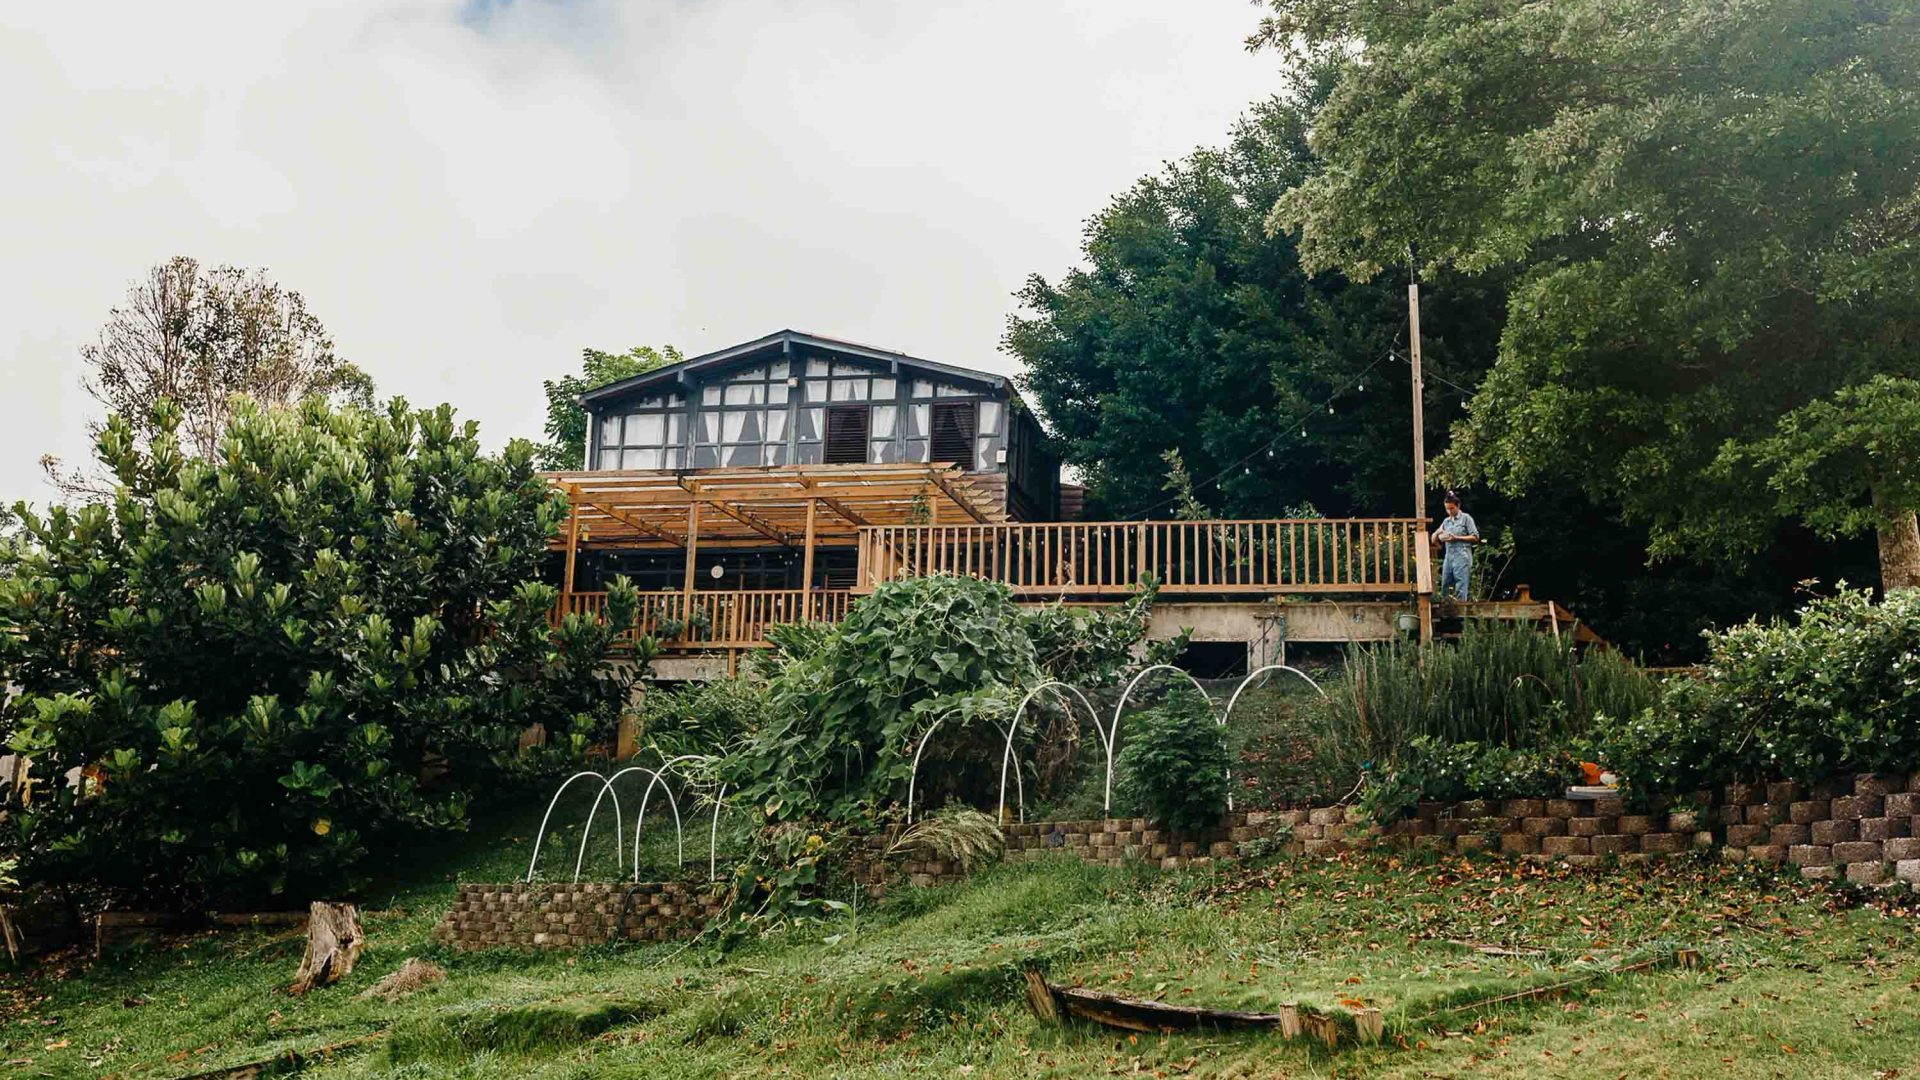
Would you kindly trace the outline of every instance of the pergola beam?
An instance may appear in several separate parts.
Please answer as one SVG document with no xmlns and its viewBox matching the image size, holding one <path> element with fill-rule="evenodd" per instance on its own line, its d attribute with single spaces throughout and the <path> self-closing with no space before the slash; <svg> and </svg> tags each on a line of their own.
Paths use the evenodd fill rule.
<svg viewBox="0 0 1920 1080">
<path fill-rule="evenodd" d="M 568 492 L 571 500 L 577 497 L 578 501 L 575 505 L 586 505 L 619 523 L 651 537 L 683 548 L 687 546 L 687 542 L 649 523 L 630 517 L 618 508 L 600 502 L 569 488 Z"/>
<path fill-rule="evenodd" d="M 937 472 L 931 472 L 929 477 L 934 485 L 947 495 L 949 499 L 969 515 L 979 524 L 987 524 L 991 521 L 976 508 L 970 500 L 963 497 L 955 491 L 946 478 Z"/>
<path fill-rule="evenodd" d="M 690 483 L 683 479 L 679 485 L 692 495 L 696 501 L 703 501 L 726 516 L 745 525 L 754 531 L 789 548 L 796 547 L 790 534 L 780 530 L 761 519 L 727 503 L 723 497 L 712 495 L 702 491 L 697 480 Z"/>
</svg>

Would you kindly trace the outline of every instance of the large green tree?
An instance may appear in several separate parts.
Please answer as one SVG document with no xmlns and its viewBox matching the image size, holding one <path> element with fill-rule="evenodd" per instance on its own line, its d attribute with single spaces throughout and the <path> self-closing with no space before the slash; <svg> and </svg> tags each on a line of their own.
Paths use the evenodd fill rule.
<svg viewBox="0 0 1920 1080">
<path fill-rule="evenodd" d="M 0 680 L 11 688 L 0 708 L 0 732 L 43 781 L 31 807 L 10 810 L 0 836 L 32 883 L 99 887 L 126 901 L 178 904 L 299 899 L 341 891 L 359 860 L 405 833 L 463 826 L 467 804 L 531 764 L 516 748 L 529 724 L 545 724 L 551 755 L 610 740 L 628 684 L 604 663 L 614 630 L 633 616 L 633 590 L 617 583 L 610 624 L 570 617 L 555 629 L 547 621 L 556 590 L 539 580 L 548 542 L 566 513 L 565 502 L 534 474 L 532 445 L 517 440 L 498 455 L 482 452 L 474 424 L 457 422 L 450 408 L 335 411 L 311 397 L 297 410 L 260 410 L 242 400 L 215 455 L 188 455 L 176 435 L 182 412 L 163 399 L 150 426 L 112 417 L 98 445 L 116 483 L 114 499 L 34 513 L 21 506 L 19 534 L 0 542 Z"/>
<path fill-rule="evenodd" d="M 1405 264 L 1514 273 L 1500 354 L 1439 464 L 1442 475 L 1522 493 L 1565 481 L 1650 528 L 1654 553 L 1745 554 L 1770 541 L 1784 518 L 1832 535 L 1877 530 L 1884 586 L 1920 585 L 1920 535 L 1915 532 L 1916 457 L 1908 433 L 1920 372 L 1920 9 L 1903 0 L 1277 0 L 1254 44 L 1281 47 L 1298 63 L 1336 63 L 1337 84 L 1314 118 L 1311 144 L 1324 168 L 1275 200 L 1273 225 L 1297 231 L 1307 266 L 1360 278 Z"/>
<path fill-rule="evenodd" d="M 542 382 L 548 406 L 545 432 L 549 440 L 538 448 L 541 468 L 556 470 L 584 469 L 587 438 L 587 414 L 578 401 L 580 395 L 595 388 L 679 362 L 685 357 L 673 346 L 656 349 L 650 346 L 636 346 L 622 353 L 612 353 L 590 348 L 582 350 L 582 372 Z"/>
<path fill-rule="evenodd" d="M 1010 319 L 1003 347 L 1028 365 L 1027 383 L 1071 462 L 1083 470 L 1099 514 L 1173 516 L 1181 499 L 1165 489 L 1168 451 L 1177 451 L 1198 501 L 1212 514 L 1276 515 L 1305 502 L 1327 512 L 1406 513 L 1412 506 L 1411 417 L 1405 282 L 1355 284 L 1334 273 L 1311 278 L 1303 269 L 1293 237 L 1268 233 L 1264 216 L 1275 200 L 1314 174 L 1318 166 L 1307 142 L 1307 121 L 1318 98 L 1311 78 L 1292 97 L 1258 104 L 1238 123 L 1224 148 L 1199 150 L 1136 183 L 1086 224 L 1082 264 L 1052 282 L 1035 274 L 1018 295 L 1024 310 Z M 1425 312 L 1425 359 L 1436 390 L 1429 403 L 1434 428 L 1459 412 L 1454 386 L 1469 384 L 1491 359 L 1502 307 L 1498 284 L 1447 277 Z"/>
</svg>

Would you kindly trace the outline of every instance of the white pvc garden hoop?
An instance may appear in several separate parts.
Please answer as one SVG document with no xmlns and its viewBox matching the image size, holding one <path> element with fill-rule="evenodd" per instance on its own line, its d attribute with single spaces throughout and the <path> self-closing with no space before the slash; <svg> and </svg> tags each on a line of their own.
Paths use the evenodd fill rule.
<svg viewBox="0 0 1920 1080">
<path fill-rule="evenodd" d="M 1171 664 L 1155 664 L 1141 671 L 1131 680 L 1123 692 L 1114 712 L 1106 747 L 1106 765 L 1105 788 L 1103 798 L 1103 815 L 1110 815 L 1114 754 L 1114 749 L 1121 716 L 1128 699 L 1135 688 L 1146 676 L 1160 670 L 1172 671 L 1188 679 L 1211 708 L 1211 700 L 1203 686 L 1189 673 Z"/>
<path fill-rule="evenodd" d="M 717 880 L 717 833 L 727 784 L 721 781 L 714 797 L 714 813 L 710 828 L 709 851 L 709 870 L 710 880 Z M 669 772 L 682 762 L 692 761 L 703 762 L 711 762 L 720 760 L 713 755 L 686 754 L 670 759 L 663 759 L 662 772 Z M 682 774 L 681 778 L 691 784 L 690 778 Z"/>
<path fill-rule="evenodd" d="M 917 780 L 917 771 L 923 753 L 934 732 L 938 729 L 946 714 L 943 714 L 932 721 L 917 744 L 910 769 L 909 785 L 906 804 L 906 822 L 912 824 L 914 800 Z"/>
<path fill-rule="evenodd" d="M 1071 685 L 1057 680 L 1049 680 L 1038 685 L 1024 697 L 1014 710 L 1012 722 L 1005 730 L 1007 737 L 1003 750 L 998 809 L 998 820 L 1004 820 L 1005 800 L 1005 787 L 1012 751 L 1014 738 L 1025 710 L 1041 691 L 1051 689 L 1058 696 L 1062 689 L 1078 697 L 1084 706 L 1111 759 L 1111 733 L 1101 727 L 1097 712 L 1082 692 Z M 1019 789 L 1021 820 L 1024 820 L 1023 779 L 1016 767 L 1014 773 Z M 1061 703 L 1071 719 L 1072 715 L 1071 702 L 1062 697 Z"/>
<path fill-rule="evenodd" d="M 601 780 L 603 784 L 601 795 L 606 794 L 609 782 L 605 776 L 595 771 L 584 771 L 575 774 L 562 783 L 550 800 L 539 829 L 525 880 L 529 883 L 533 881 L 539 853 L 551 815 L 560 797 L 572 783 L 584 777 L 590 776 Z M 624 846 L 617 830 L 616 843 L 617 859 Z M 619 828 L 619 816 L 617 792 L 614 796 L 616 812 L 616 827 Z M 599 795 L 595 802 L 596 809 L 599 802 Z"/>
<path fill-rule="evenodd" d="M 1236 688 L 1229 700 L 1227 707 L 1219 716 L 1218 722 L 1224 729 L 1241 695 L 1245 691 L 1255 678 L 1272 671 L 1282 670 L 1292 672 L 1303 679 L 1324 698 L 1328 695 L 1320 685 L 1304 672 L 1292 666 L 1283 664 L 1272 664 L 1263 666 L 1250 673 Z M 1234 808 L 1231 781 L 1231 768 L 1227 772 L 1229 787 L 1227 806 L 1230 813 Z"/>
<path fill-rule="evenodd" d="M 655 787 L 659 786 L 668 798 L 674 819 L 677 845 L 676 865 L 684 865 L 684 837 L 681 815 L 673 792 L 664 775 L 656 772 L 643 795 L 637 817 L 634 834 L 632 863 L 636 881 L 639 873 L 639 842 L 648 802 Z"/>
<path fill-rule="evenodd" d="M 663 782 L 660 774 L 652 769 L 640 766 L 628 766 L 605 778 L 602 789 L 597 796 L 587 818 L 577 855 L 573 881 L 578 882 L 584 863 L 584 857 L 598 809 L 603 799 L 609 794 L 613 794 L 616 819 L 616 849 L 617 867 L 623 870 L 625 863 L 618 862 L 623 844 L 620 822 L 621 817 L 615 784 L 621 777 L 633 772 L 645 772 L 652 778 L 645 796 L 650 796 L 654 786 Z M 643 796 L 633 844 L 635 874 L 638 872 L 639 828 L 643 822 L 647 799 Z M 679 824 L 676 806 L 676 827 L 678 831 Z M 683 855 L 683 838 L 681 843 Z"/>
</svg>

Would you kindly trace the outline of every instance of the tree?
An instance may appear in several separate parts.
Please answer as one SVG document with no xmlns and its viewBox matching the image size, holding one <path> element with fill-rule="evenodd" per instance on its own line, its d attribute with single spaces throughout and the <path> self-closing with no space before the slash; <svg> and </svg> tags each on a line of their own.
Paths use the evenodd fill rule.
<svg viewBox="0 0 1920 1080">
<path fill-rule="evenodd" d="M 549 440 L 539 448 L 540 467 L 552 470 L 578 470 L 586 467 L 587 415 L 577 398 L 589 390 L 682 361 L 684 357 L 677 348 L 670 346 L 657 350 L 650 346 L 636 346 L 623 353 L 610 353 L 590 348 L 582 350 L 582 373 L 542 382 L 548 403 L 545 432 Z"/>
<path fill-rule="evenodd" d="M 178 256 L 153 268 L 129 290 L 125 304 L 112 310 L 96 341 L 81 350 L 88 369 L 83 386 L 112 413 L 127 419 L 141 442 L 155 434 L 148 420 L 160 398 L 171 400 L 179 410 L 182 448 L 201 457 L 214 457 L 233 414 L 232 397 L 243 394 L 263 407 L 291 406 L 312 395 L 340 404 L 371 405 L 373 381 L 357 366 L 336 356 L 325 329 L 299 294 L 270 281 L 262 271 L 223 266 L 208 271 L 190 257 Z M 58 459 L 48 456 L 42 462 L 53 481 L 70 494 L 110 495 L 95 477 L 61 472 Z M 91 432 L 98 438 L 104 426 L 95 424 Z"/>
<path fill-rule="evenodd" d="M 1334 62 L 1338 82 L 1314 118 L 1311 144 L 1325 168 L 1276 200 L 1272 224 L 1297 231 L 1307 267 L 1364 277 L 1414 257 L 1424 267 L 1514 273 L 1498 358 L 1436 470 L 1456 482 L 1487 482 L 1514 494 L 1566 482 L 1651 528 L 1654 554 L 1740 555 L 1768 543 L 1785 515 L 1830 536 L 1877 528 L 1884 586 L 1920 585 L 1920 536 L 1915 533 L 1916 457 L 1873 451 L 1874 432 L 1895 428 L 1912 398 L 1897 385 L 1920 368 L 1920 13 L 1907 3 L 1702 2 L 1698 0 L 1412 0 L 1271 0 L 1274 11 L 1251 44 L 1282 48 L 1298 63 Z M 1825 442 L 1798 437 L 1808 426 L 1849 435 Z"/>
<path fill-rule="evenodd" d="M 469 802 L 547 759 L 517 754 L 518 736 L 536 722 L 551 734 L 546 757 L 573 757 L 612 738 L 629 684 L 604 663 L 617 627 L 631 624 L 636 597 L 622 581 L 610 593 L 609 621 L 547 621 L 557 591 L 539 580 L 548 544 L 566 513 L 565 501 L 535 475 L 532 445 L 518 440 L 497 456 L 481 452 L 475 424 L 459 424 L 448 406 L 416 412 L 397 399 L 383 412 L 332 408 L 312 397 L 295 410 L 262 410 L 241 398 L 216 458 L 188 455 L 177 436 L 183 413 L 164 398 L 147 426 L 110 417 L 98 445 L 116 484 L 114 500 L 21 513 L 23 534 L 0 547 L 0 678 L 18 688 L 0 708 L 0 733 L 46 777 L 80 776 L 78 785 L 46 784 L 30 809 L 10 811 L 0 832 L 33 883 L 98 887 L 124 901 L 184 905 L 337 895 L 360 859 L 406 833 L 462 827 Z"/>
<path fill-rule="evenodd" d="M 1026 384 L 1062 442 L 1065 460 L 1082 468 L 1101 514 L 1171 516 L 1181 495 L 1165 487 L 1171 452 L 1184 467 L 1188 493 L 1214 515 L 1271 515 L 1307 502 L 1335 514 L 1354 508 L 1383 512 L 1409 509 L 1412 471 L 1405 290 L 1382 284 L 1357 285 L 1334 274 L 1308 278 L 1292 238 L 1265 230 L 1266 209 L 1319 168 L 1307 144 L 1307 121 L 1321 93 L 1310 72 L 1290 98 L 1258 103 L 1236 127 L 1226 148 L 1200 150 L 1137 183 L 1087 223 L 1082 247 L 1085 263 L 1053 283 L 1035 274 L 1018 295 L 1025 312 L 1010 318 L 1002 346 L 1029 367 Z M 1491 361 L 1501 308 L 1497 283 L 1448 281 L 1424 328 L 1429 378 L 1467 384 Z M 1456 398 L 1436 396 L 1434 426 L 1457 413 Z"/>
</svg>

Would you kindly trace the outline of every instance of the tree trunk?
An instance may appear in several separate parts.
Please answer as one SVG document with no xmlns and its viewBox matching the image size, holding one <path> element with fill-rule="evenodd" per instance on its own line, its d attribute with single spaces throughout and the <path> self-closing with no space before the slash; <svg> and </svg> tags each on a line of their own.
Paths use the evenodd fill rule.
<svg viewBox="0 0 1920 1080">
<path fill-rule="evenodd" d="M 1920 587 L 1920 530 L 1914 511 L 1889 508 L 1881 505 L 1882 500 L 1876 491 L 1875 504 L 1889 515 L 1878 528 L 1877 533 L 1883 593 L 1896 589 Z"/>
<path fill-rule="evenodd" d="M 315 901 L 310 906 L 307 949 L 291 990 L 296 995 L 336 982 L 350 972 L 364 948 L 364 936 L 359 923 L 356 907 L 352 904 Z"/>
</svg>

